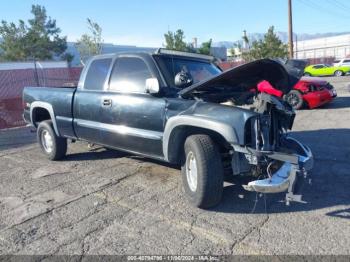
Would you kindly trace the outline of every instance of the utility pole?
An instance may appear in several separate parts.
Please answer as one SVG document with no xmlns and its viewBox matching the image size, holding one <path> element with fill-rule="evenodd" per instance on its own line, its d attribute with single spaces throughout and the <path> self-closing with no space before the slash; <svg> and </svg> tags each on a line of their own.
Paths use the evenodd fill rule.
<svg viewBox="0 0 350 262">
<path fill-rule="evenodd" d="M 295 45 L 296 43 L 295 50 L 295 56 L 297 60 L 298 58 L 298 37 L 296 33 L 295 38 Z"/>
<path fill-rule="evenodd" d="M 40 86 L 38 73 L 37 68 L 37 62 L 34 56 L 34 76 L 36 84 L 37 88 L 38 87 Z"/>
<path fill-rule="evenodd" d="M 292 59 L 293 57 L 293 33 L 292 16 L 292 0 L 288 0 L 288 23 L 289 33 L 289 58 Z"/>
</svg>

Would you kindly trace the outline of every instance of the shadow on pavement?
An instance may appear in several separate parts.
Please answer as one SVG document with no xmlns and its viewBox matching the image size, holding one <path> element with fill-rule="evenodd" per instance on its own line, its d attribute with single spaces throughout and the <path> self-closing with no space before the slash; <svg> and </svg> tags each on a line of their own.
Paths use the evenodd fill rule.
<svg viewBox="0 0 350 262">
<path fill-rule="evenodd" d="M 78 161 L 95 160 L 99 160 L 117 158 L 125 157 L 126 153 L 119 151 L 112 150 L 106 149 L 100 147 L 93 150 L 88 151 L 88 148 L 86 148 L 86 152 L 73 153 L 67 154 L 67 156 L 61 161 Z"/>
<path fill-rule="evenodd" d="M 325 129 L 321 130 L 316 130 L 292 132 L 291 136 L 294 137 L 311 148 L 315 158 L 314 168 L 311 173 L 312 184 L 304 183 L 300 191 L 303 195 L 303 199 L 307 204 L 292 202 L 290 206 L 286 206 L 284 201 L 285 193 L 275 194 L 258 195 L 254 192 L 248 192 L 243 189 L 241 185 L 249 182 L 253 178 L 245 177 L 233 177 L 230 184 L 225 186 L 221 204 L 210 211 L 229 213 L 272 213 L 295 212 L 321 209 L 338 206 L 350 205 L 350 129 Z M 140 161 L 145 161 L 171 168 L 179 168 L 162 162 L 111 150 L 99 149 L 86 152 L 70 154 L 63 161 L 95 160 L 127 157 Z M 36 139 L 35 135 L 24 129 L 15 129 L 5 136 L 3 132 L 0 133 L 0 141 L 4 142 L 13 147 L 22 142 L 26 144 L 34 143 Z M 345 209 L 341 206 L 341 210 L 330 212 L 326 215 L 341 218 L 349 218 L 349 209 Z M 30 136 L 21 137 L 22 133 Z M 16 136 L 18 138 L 14 141 L 10 141 Z M 3 144 L 0 144 L 0 152 L 2 149 Z"/>
<path fill-rule="evenodd" d="M 311 184 L 306 181 L 302 184 L 297 185 L 299 193 L 304 194 L 302 199 L 308 203 L 300 203 L 292 202 L 290 206 L 286 206 L 284 201 L 286 193 L 259 195 L 254 192 L 248 192 L 243 189 L 241 185 L 251 181 L 246 177 L 241 177 L 233 178 L 234 185 L 229 185 L 224 188 L 224 194 L 222 203 L 217 207 L 212 209 L 212 211 L 228 213 L 276 213 L 306 211 L 332 207 L 340 205 L 350 205 L 350 129 L 327 129 L 320 130 L 293 132 L 292 136 L 298 139 L 303 143 L 307 144 L 311 149 L 315 158 L 314 169 L 310 172 Z M 342 218 L 350 218 L 350 209 L 344 209 L 328 213 L 326 215 Z"/>
<path fill-rule="evenodd" d="M 0 151 L 17 148 L 25 146 L 36 143 L 36 133 L 32 133 L 28 127 L 22 127 L 24 128 L 20 128 L 2 129 L 0 131 Z"/>
<path fill-rule="evenodd" d="M 245 177 L 234 177 L 229 179 L 231 183 L 225 186 L 222 201 L 220 205 L 209 210 L 211 211 L 229 213 L 257 213 L 255 214 L 294 212 L 313 210 L 332 207 L 340 205 L 350 205 L 350 129 L 326 129 L 320 130 L 293 132 L 291 135 L 307 145 L 312 149 L 315 159 L 315 164 L 310 176 L 311 180 L 311 185 L 306 181 L 297 185 L 299 189 L 297 193 L 303 193 L 303 200 L 307 203 L 300 203 L 292 202 L 290 206 L 286 206 L 284 201 L 285 197 L 285 193 L 260 195 L 254 192 L 248 192 L 243 189 L 241 185 L 249 182 L 253 178 Z M 68 155 L 66 160 L 87 160 L 126 157 L 134 159 L 138 161 L 145 161 L 171 168 L 179 168 L 159 161 L 110 150 L 105 151 L 80 153 Z M 328 216 L 332 216 L 340 218 L 349 218 L 349 209 L 327 213 Z"/>
<path fill-rule="evenodd" d="M 254 192 L 249 192 L 244 190 L 241 185 L 247 183 L 253 179 L 249 177 L 234 177 L 230 179 L 229 184 L 225 186 L 222 201 L 217 207 L 210 209 L 210 211 L 229 213 L 254 213 L 258 214 L 267 213 L 276 213 L 305 211 L 326 208 L 341 205 L 350 205 L 350 129 L 326 129 L 324 130 L 318 130 L 294 132 L 291 135 L 311 148 L 315 158 L 315 164 L 310 176 L 311 180 L 311 184 L 308 183 L 308 179 L 305 183 L 298 184 L 299 192 L 303 194 L 302 200 L 307 203 L 300 203 L 292 202 L 290 206 L 286 206 L 284 201 L 285 197 L 285 193 L 275 194 L 258 194 Z M 67 156 L 66 161 L 88 160 L 127 157 L 139 161 L 144 161 L 172 168 L 178 169 L 178 167 L 163 162 L 129 154 L 111 150 L 104 150 L 99 152 L 90 152 L 71 154 Z M 327 215 L 342 218 L 349 218 L 349 210 L 338 210 L 340 211 L 327 213 Z"/>
<path fill-rule="evenodd" d="M 331 216 L 341 218 L 350 219 L 350 208 L 346 209 L 337 210 L 332 212 L 327 213 L 328 216 Z"/>
<path fill-rule="evenodd" d="M 346 108 L 350 108 L 350 97 L 348 96 L 344 96 L 346 97 L 336 97 L 333 101 L 318 108 L 312 110 L 323 109 L 335 109 Z"/>
<path fill-rule="evenodd" d="M 102 147 L 98 147 L 85 152 L 73 153 L 67 154 L 67 156 L 61 161 L 68 161 L 91 160 L 98 160 L 105 159 L 120 158 L 124 157 L 135 160 L 141 162 L 146 162 L 161 165 L 167 167 L 176 169 L 180 169 L 180 167 L 175 165 L 158 160 L 136 155 L 133 155 L 129 153 Z"/>
</svg>

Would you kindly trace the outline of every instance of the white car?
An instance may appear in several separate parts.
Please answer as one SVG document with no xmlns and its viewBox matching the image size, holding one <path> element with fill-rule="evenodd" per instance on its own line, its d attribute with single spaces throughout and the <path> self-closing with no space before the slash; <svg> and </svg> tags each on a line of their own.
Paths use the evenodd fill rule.
<svg viewBox="0 0 350 262">
<path fill-rule="evenodd" d="M 350 66 L 350 58 L 346 58 L 342 59 L 338 59 L 333 62 L 333 66 Z"/>
</svg>

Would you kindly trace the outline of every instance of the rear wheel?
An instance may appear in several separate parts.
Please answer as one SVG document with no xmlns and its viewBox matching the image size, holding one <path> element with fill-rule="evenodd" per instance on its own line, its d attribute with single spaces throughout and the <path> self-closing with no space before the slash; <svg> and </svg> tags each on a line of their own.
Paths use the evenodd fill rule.
<svg viewBox="0 0 350 262">
<path fill-rule="evenodd" d="M 66 155 L 67 147 L 67 140 L 66 138 L 58 137 L 55 132 L 53 128 L 53 125 L 51 120 L 47 120 L 40 123 L 37 130 L 37 136 L 38 142 L 44 154 L 51 160 L 58 160 L 62 158 Z"/>
<path fill-rule="evenodd" d="M 311 76 L 311 74 L 307 72 L 306 73 L 305 71 L 304 76 Z"/>
<path fill-rule="evenodd" d="M 190 202 L 195 206 L 202 208 L 208 208 L 216 205 L 221 201 L 223 190 L 223 178 L 224 174 L 223 169 L 220 152 L 216 145 L 208 135 L 192 135 L 186 139 L 184 148 L 185 154 L 182 167 L 182 175 L 183 187 Z"/>
<path fill-rule="evenodd" d="M 302 108 L 303 104 L 303 99 L 301 93 L 295 90 L 291 90 L 285 97 L 285 101 L 290 104 L 293 108 L 297 110 L 298 109 Z"/>
<path fill-rule="evenodd" d="M 342 76 L 343 74 L 343 72 L 339 70 L 338 70 L 334 72 L 334 75 L 338 77 Z"/>
</svg>

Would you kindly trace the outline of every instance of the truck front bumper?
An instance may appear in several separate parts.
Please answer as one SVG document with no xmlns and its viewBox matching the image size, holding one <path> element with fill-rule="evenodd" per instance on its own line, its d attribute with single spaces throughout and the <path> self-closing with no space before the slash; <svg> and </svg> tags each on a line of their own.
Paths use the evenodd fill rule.
<svg viewBox="0 0 350 262">
<path fill-rule="evenodd" d="M 262 153 L 266 156 L 274 160 L 278 160 L 284 162 L 282 166 L 274 173 L 268 178 L 260 180 L 254 180 L 243 186 L 245 190 L 258 192 L 265 193 L 275 193 L 284 192 L 288 190 L 289 195 L 293 195 L 294 185 L 297 179 L 297 174 L 302 174 L 306 176 L 308 171 L 310 171 L 313 167 L 313 162 L 314 162 L 312 153 L 310 149 L 295 139 L 287 136 L 286 140 L 289 148 L 294 153 L 274 152 Z"/>
</svg>

